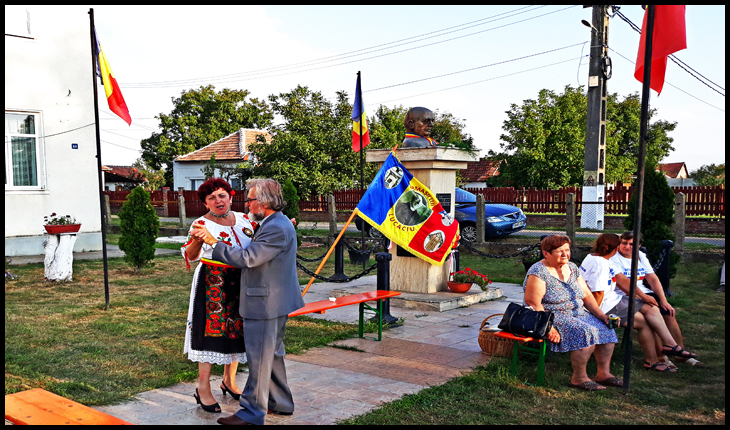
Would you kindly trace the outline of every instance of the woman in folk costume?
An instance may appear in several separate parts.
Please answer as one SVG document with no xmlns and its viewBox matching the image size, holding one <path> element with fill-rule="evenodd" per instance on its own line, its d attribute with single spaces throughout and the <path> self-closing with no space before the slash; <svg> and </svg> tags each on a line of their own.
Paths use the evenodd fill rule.
<svg viewBox="0 0 730 430">
<path fill-rule="evenodd" d="M 200 261 L 193 276 L 184 350 L 190 360 L 199 363 L 198 387 L 194 397 L 204 410 L 218 413 L 222 410 L 212 394 L 209 379 L 213 363 L 225 366 L 221 388 L 224 395 L 229 392 L 237 401 L 241 392 L 235 380 L 238 362 L 246 362 L 244 342 L 243 318 L 239 314 L 239 304 L 241 269 L 211 260 L 212 248 L 190 234 L 187 242 L 181 250 L 189 270 L 191 261 Z M 224 179 L 211 178 L 199 187 L 198 194 L 209 212 L 195 221 L 191 227 L 190 232 L 200 225 L 204 225 L 218 240 L 229 246 L 244 249 L 250 244 L 255 228 L 245 214 L 231 211 L 232 196 L 236 193 Z"/>
</svg>

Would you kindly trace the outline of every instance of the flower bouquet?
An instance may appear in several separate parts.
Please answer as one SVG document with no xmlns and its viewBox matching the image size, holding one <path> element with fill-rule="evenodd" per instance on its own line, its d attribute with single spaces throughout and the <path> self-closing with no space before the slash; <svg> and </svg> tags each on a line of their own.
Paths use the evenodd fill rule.
<svg viewBox="0 0 730 430">
<path fill-rule="evenodd" d="M 467 267 L 463 270 L 450 273 L 451 280 L 446 283 L 453 292 L 466 292 L 471 288 L 472 284 L 476 284 L 484 291 L 488 290 L 488 286 L 491 282 L 486 275 L 481 274 L 478 272 Z"/>
</svg>

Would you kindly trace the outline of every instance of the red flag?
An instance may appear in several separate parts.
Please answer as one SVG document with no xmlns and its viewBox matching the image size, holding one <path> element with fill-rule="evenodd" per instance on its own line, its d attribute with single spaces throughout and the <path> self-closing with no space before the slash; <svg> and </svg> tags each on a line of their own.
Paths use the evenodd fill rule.
<svg viewBox="0 0 730 430">
<path fill-rule="evenodd" d="M 97 74 L 101 77 L 110 110 L 116 114 L 130 125 L 132 121 L 127 106 L 109 63 L 98 39 L 95 31 L 96 43 L 96 54 Z"/>
<path fill-rule="evenodd" d="M 663 87 L 668 55 L 686 48 L 685 5 L 655 5 L 652 49 L 652 57 L 650 87 L 659 94 Z M 635 72 L 635 78 L 643 83 L 647 19 L 648 9 L 644 16 L 641 36 Z"/>
</svg>

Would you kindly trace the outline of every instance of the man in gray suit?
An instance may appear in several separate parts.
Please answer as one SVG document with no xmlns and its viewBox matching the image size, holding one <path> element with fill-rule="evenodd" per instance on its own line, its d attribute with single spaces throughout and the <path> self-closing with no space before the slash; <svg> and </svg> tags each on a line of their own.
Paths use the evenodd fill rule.
<svg viewBox="0 0 730 430">
<path fill-rule="evenodd" d="M 260 224 L 248 248 L 242 251 L 220 244 L 209 233 L 205 235 L 205 242 L 214 246 L 213 259 L 243 269 L 241 276 L 240 313 L 244 320 L 244 339 L 249 366 L 249 376 L 240 398 L 241 409 L 234 415 L 217 419 L 218 423 L 226 425 L 264 424 L 267 412 L 290 416 L 294 410 L 293 398 L 288 386 L 284 362 L 285 350 L 283 340 L 288 314 L 304 306 L 296 270 L 296 257 L 297 243 L 295 231 L 290 220 L 281 211 L 285 205 L 279 183 L 271 179 L 254 179 L 247 182 L 248 194 L 249 218 Z"/>
</svg>

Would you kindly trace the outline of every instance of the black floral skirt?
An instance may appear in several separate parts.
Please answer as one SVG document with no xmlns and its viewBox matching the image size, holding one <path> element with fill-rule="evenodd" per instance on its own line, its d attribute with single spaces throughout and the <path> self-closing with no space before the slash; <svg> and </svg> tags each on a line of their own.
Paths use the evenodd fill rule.
<svg viewBox="0 0 730 430">
<path fill-rule="evenodd" d="M 245 352 L 243 319 L 239 314 L 241 269 L 228 266 L 201 262 L 202 266 L 198 276 L 195 293 L 191 331 L 191 348 L 198 351 L 209 351 L 226 354 L 240 353 Z"/>
</svg>

